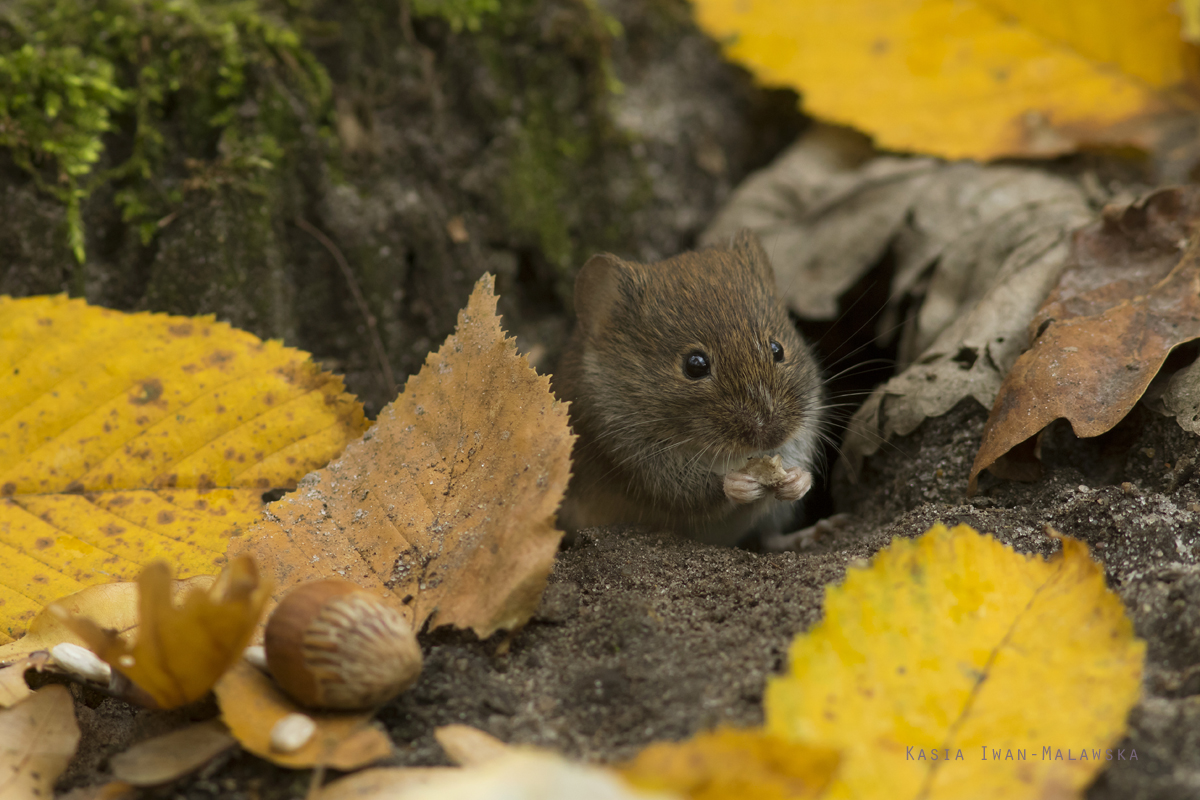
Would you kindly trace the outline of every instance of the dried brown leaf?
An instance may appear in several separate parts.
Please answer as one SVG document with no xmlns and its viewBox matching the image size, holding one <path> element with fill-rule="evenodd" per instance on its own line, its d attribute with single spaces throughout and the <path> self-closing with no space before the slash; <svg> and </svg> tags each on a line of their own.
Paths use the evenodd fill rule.
<svg viewBox="0 0 1200 800">
<path fill-rule="evenodd" d="M 38 691 L 31 697 L 11 708 L 0 711 L 0 798 L 52 797 L 54 784 L 74 755 L 80 736 L 80 730 L 75 718 L 74 704 L 69 690 L 59 685 L 50 685 Z"/>
<path fill-rule="evenodd" d="M 1030 324 L 1031 347 L 1019 358 L 999 388 L 970 477 L 970 491 L 974 491 L 979 473 L 987 467 L 1013 477 L 1023 474 L 1020 465 L 996 464 L 1006 453 L 1037 434 L 1054 419 L 1067 418 L 1077 436 L 1094 437 L 1114 427 L 1139 400 L 1173 348 L 1200 336 L 1200 238 L 1193 235 L 1200 222 L 1200 187 L 1160 190 L 1125 208 L 1107 209 L 1102 220 L 1076 233 L 1070 263 Z"/>
<path fill-rule="evenodd" d="M 252 558 L 234 558 L 207 591 L 196 589 L 189 592 L 177 608 L 171 601 L 172 585 L 169 566 L 160 560 L 146 567 L 138 579 L 138 630 L 136 642 L 131 646 L 117 631 L 105 628 L 91 619 L 86 609 L 78 616 L 56 602 L 47 608 L 85 642 L 85 646 L 130 680 L 135 688 L 127 697 L 150 707 L 173 708 L 201 699 L 235 660 L 239 659 L 254 631 L 270 588 L 268 584 L 261 583 Z"/>
<path fill-rule="evenodd" d="M 159 785 L 191 773 L 222 752 L 236 745 L 236 740 L 219 720 L 208 720 L 141 742 L 110 759 L 113 773 L 116 778 L 133 786 L 145 787 Z"/>
<path fill-rule="evenodd" d="M 570 435 L 565 407 L 551 396 L 548 379 L 535 373 L 500 328 L 493 277 L 484 275 L 460 315 L 456 331 L 408 382 L 402 395 L 382 411 L 375 426 L 328 467 L 303 479 L 298 490 L 269 507 L 266 521 L 231 540 L 229 554 L 251 553 L 278 582 L 277 597 L 302 580 L 340 576 L 372 589 L 391 593 L 408 612 L 414 629 L 452 625 L 473 630 L 481 637 L 522 627 L 536 609 L 561 536 L 553 521 L 569 476 Z"/>
<path fill-rule="evenodd" d="M 385 732 L 371 724 L 372 711 L 347 713 L 319 713 L 300 708 L 282 693 L 269 677 L 243 660 L 234 665 L 218 682 L 215 691 L 225 724 L 245 749 L 284 767 L 305 768 L 322 765 L 342 770 L 353 770 L 390 756 L 392 752 L 391 740 Z M 291 752 L 279 752 L 271 748 L 271 732 L 283 717 L 301 712 L 316 722 L 316 730 L 307 744 Z"/>
<path fill-rule="evenodd" d="M 141 795 L 137 788 L 123 781 L 113 781 L 87 788 L 73 790 L 63 797 L 71 800 L 136 800 Z"/>
<path fill-rule="evenodd" d="M 451 767 L 380 767 L 361 771 L 334 781 L 321 788 L 313 800 L 394 800 L 407 790 L 439 781 L 457 770 Z"/>
<path fill-rule="evenodd" d="M 31 665 L 28 659 L 24 659 L 0 670 L 0 708 L 8 708 L 18 703 L 33 694 L 33 690 L 29 687 L 25 679 L 25 672 Z"/>
<path fill-rule="evenodd" d="M 435 730 L 435 738 L 452 761 L 461 766 L 475 766 L 499 757 L 511 751 L 512 747 L 490 734 L 468 725 L 455 724 L 440 727 Z"/>
<path fill-rule="evenodd" d="M 135 636 L 138 624 L 138 584 L 132 581 L 91 586 L 54 602 L 55 606 L 73 616 L 86 616 L 103 629 L 114 632 L 129 641 Z M 86 647 L 86 641 L 64 624 L 57 613 L 43 608 L 31 622 L 26 635 L 15 641 L 0 646 L 0 663 L 7 663 L 64 642 Z M 192 590 L 207 590 L 215 580 L 215 576 L 209 575 L 174 581 L 171 588 L 173 602 L 178 603 Z"/>
</svg>

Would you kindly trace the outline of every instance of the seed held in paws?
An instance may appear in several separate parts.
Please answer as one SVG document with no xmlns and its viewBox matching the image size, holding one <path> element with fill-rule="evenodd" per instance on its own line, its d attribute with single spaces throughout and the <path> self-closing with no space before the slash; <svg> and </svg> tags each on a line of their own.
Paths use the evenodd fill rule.
<svg viewBox="0 0 1200 800">
<path fill-rule="evenodd" d="M 769 457 L 750 458 L 744 468 L 727 473 L 724 480 L 724 490 L 727 497 L 737 504 L 751 503 L 772 493 L 780 501 L 788 502 L 797 500 L 811 488 L 813 480 L 811 473 L 800 467 L 784 470 L 780 454 Z"/>
</svg>

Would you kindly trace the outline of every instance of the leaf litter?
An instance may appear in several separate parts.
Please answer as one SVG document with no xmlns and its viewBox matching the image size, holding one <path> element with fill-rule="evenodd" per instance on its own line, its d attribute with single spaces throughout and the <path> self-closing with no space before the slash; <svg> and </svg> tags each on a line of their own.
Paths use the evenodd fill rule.
<svg viewBox="0 0 1200 800">
<path fill-rule="evenodd" d="M 239 743 L 248 751 L 281 766 L 298 769 L 322 766 L 343 770 L 354 770 L 392 755 L 393 745 L 387 733 L 371 720 L 375 711 L 353 712 L 316 712 L 301 708 L 284 694 L 268 676 L 242 659 L 221 677 L 215 688 L 222 720 Z M 313 734 L 302 746 L 288 752 L 282 752 L 272 746 L 271 733 L 280 721 L 292 714 L 304 714 L 316 724 Z"/>
<path fill-rule="evenodd" d="M 187 593 L 179 607 L 172 604 L 170 570 L 164 562 L 154 562 L 138 578 L 138 625 L 136 641 L 130 644 L 118 632 L 103 628 L 85 614 L 75 614 L 56 604 L 48 609 L 83 640 L 88 648 L 132 683 L 126 697 L 150 708 L 171 709 L 202 699 L 231 665 L 239 659 L 254 632 L 271 585 L 260 581 L 252 558 L 234 558 L 207 590 L 194 589 Z"/>
<path fill-rule="evenodd" d="M 1126 207 L 1107 207 L 1101 220 L 1079 231 L 1074 238 L 1070 259 L 1057 284 L 1028 324 L 1029 349 L 1015 362 L 997 393 L 970 476 L 970 490 L 974 491 L 979 474 L 986 468 L 1002 477 L 1029 479 L 1038 476 L 1032 448 L 1023 448 L 1007 459 L 1008 452 L 1039 434 L 1052 420 L 1067 419 L 1078 437 L 1094 437 L 1115 427 L 1142 397 L 1174 348 L 1200 337 L 1200 237 L 1195 236 L 1200 220 L 1200 190 L 1189 187 L 1159 190 Z"/>
</svg>

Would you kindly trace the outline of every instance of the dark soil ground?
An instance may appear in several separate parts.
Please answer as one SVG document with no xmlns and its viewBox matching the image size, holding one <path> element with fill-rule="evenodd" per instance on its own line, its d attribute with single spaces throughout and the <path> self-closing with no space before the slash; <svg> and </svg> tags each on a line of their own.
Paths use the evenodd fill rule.
<svg viewBox="0 0 1200 800">
<path fill-rule="evenodd" d="M 917 536 L 936 522 L 969 524 L 1024 552 L 1048 554 L 1058 549 L 1046 526 L 1084 540 L 1105 563 L 1110 585 L 1122 598 L 1149 650 L 1143 700 L 1134 711 L 1124 748 L 1137 752 L 1137 761 L 1114 762 L 1087 794 L 1089 798 L 1188 798 L 1200 791 L 1200 571 L 1196 565 L 1200 488 L 1194 478 L 1198 442 L 1170 420 L 1139 409 L 1115 432 L 1098 440 L 1077 441 L 1068 430 L 1054 429 L 1043 449 L 1047 475 L 1034 484 L 995 483 L 968 501 L 963 489 L 986 416 L 969 400 L 870 461 L 859 485 L 838 484 L 837 495 L 854 516 L 849 526 L 803 553 L 766 554 L 705 546 L 675 537 L 626 529 L 596 529 L 584 532 L 562 552 L 537 617 L 503 652 L 498 639 L 479 643 L 466 635 L 440 632 L 423 637 L 426 667 L 416 687 L 383 709 L 379 717 L 396 742 L 395 765 L 447 764 L 432 735 L 436 726 L 466 722 L 509 742 L 539 744 L 578 758 L 606 762 L 623 761 L 651 741 L 682 738 L 719 724 L 760 724 L 765 682 L 784 669 L 789 641 L 820 619 L 824 587 L 898 536 Z M 60 785 L 63 790 L 103 781 L 109 757 L 143 738 L 214 711 L 210 705 L 168 714 L 138 711 L 109 698 L 81 696 L 81 755 Z M 303 796 L 310 774 L 283 771 L 241 752 L 220 759 L 196 775 L 145 794 L 151 798 L 278 798 Z M 1046 709 L 1047 714 L 1070 714 L 1072 709 Z"/>
</svg>

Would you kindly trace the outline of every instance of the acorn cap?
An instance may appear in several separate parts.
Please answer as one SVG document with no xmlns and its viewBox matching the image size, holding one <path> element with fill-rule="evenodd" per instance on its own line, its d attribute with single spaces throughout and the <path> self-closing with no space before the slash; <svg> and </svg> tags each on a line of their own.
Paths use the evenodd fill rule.
<svg viewBox="0 0 1200 800">
<path fill-rule="evenodd" d="M 265 645 L 268 669 L 281 688 L 296 701 L 311 708 L 356 709 L 379 705 L 415 683 L 422 665 L 421 653 L 414 634 L 403 614 L 381 597 L 347 580 L 331 579 L 301 583 L 286 594 L 266 624 Z"/>
</svg>

